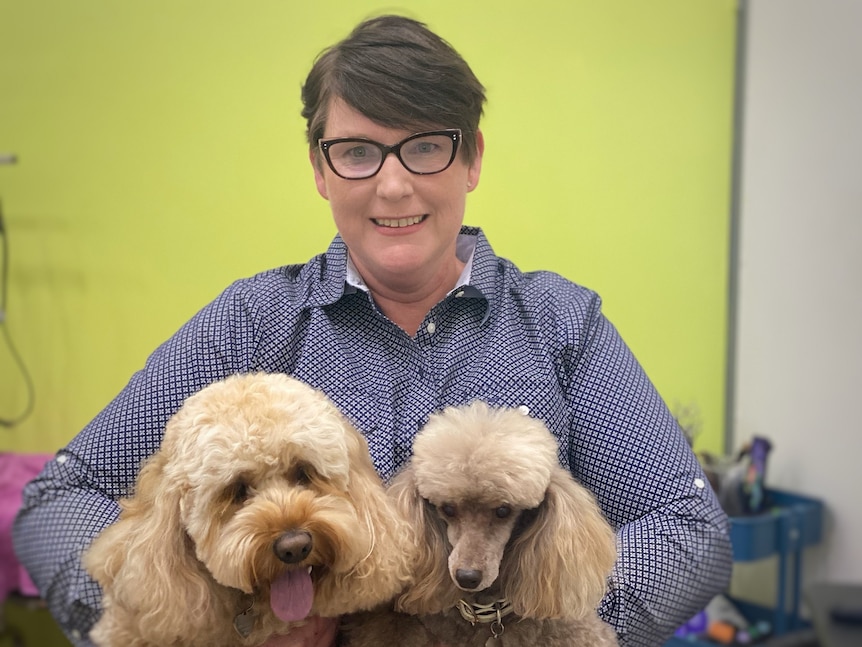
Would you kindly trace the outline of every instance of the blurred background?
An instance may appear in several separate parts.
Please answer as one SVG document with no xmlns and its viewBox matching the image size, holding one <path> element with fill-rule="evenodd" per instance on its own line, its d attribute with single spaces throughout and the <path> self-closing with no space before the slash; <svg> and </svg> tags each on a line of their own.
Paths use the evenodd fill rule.
<svg viewBox="0 0 862 647">
<path fill-rule="evenodd" d="M 768 483 L 823 498 L 827 512 L 824 540 L 806 554 L 806 579 L 862 579 L 862 558 L 855 539 L 862 531 L 858 509 L 860 433 L 853 403 L 862 383 L 862 316 L 861 47 L 862 4 L 854 0 L 655 0 L 417 1 L 323 0 L 304 4 L 272 0 L 156 0 L 120 3 L 107 0 L 0 0 L 0 202 L 4 247 L 0 328 L 0 452 L 51 453 L 64 444 L 116 394 L 153 349 L 233 280 L 278 265 L 304 261 L 325 249 L 335 231 L 327 204 L 315 191 L 300 112 L 300 87 L 316 55 L 368 16 L 395 11 L 422 20 L 460 51 L 488 90 L 484 127 L 486 148 L 481 185 L 469 198 L 465 222 L 483 227 L 496 251 L 526 269 L 551 269 L 593 289 L 700 452 L 730 453 L 755 434 L 772 439 Z M 773 576 L 742 567 L 733 586 L 767 602 L 774 597 Z"/>
</svg>

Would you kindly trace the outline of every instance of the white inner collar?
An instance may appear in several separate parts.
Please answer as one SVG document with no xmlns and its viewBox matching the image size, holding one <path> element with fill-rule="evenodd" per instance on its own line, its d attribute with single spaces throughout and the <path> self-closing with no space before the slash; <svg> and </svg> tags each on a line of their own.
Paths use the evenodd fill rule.
<svg viewBox="0 0 862 647">
<path fill-rule="evenodd" d="M 459 286 L 469 284 L 471 276 L 473 258 L 477 241 L 477 237 L 469 234 L 459 234 L 456 244 L 456 256 L 460 261 L 464 262 L 464 267 L 456 283 L 452 288 L 453 289 Z M 368 288 L 352 260 L 348 251 L 347 263 L 346 280 L 347 284 L 366 292 L 370 292 Z"/>
</svg>

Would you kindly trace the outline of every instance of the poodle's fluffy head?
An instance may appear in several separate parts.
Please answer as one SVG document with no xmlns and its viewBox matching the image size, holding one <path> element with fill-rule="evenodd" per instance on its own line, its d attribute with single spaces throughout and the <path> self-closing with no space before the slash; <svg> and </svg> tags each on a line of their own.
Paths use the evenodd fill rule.
<svg viewBox="0 0 862 647">
<path fill-rule="evenodd" d="M 606 590 L 607 578 L 615 559 L 615 536 L 592 495 L 558 464 L 558 442 L 541 421 L 512 408 L 492 408 L 480 401 L 464 407 L 452 407 L 432 416 L 414 441 L 414 455 L 408 467 L 393 482 L 392 489 L 405 516 L 410 517 L 425 539 L 418 560 L 416 583 L 399 599 L 399 608 L 412 613 L 436 613 L 448 608 L 465 594 L 492 590 L 511 601 L 521 617 L 554 618 L 592 614 Z"/>
<path fill-rule="evenodd" d="M 474 500 L 478 503 L 504 502 L 518 509 L 535 509 L 544 499 L 554 471 L 559 468 L 557 442 L 541 421 L 530 417 L 516 409 L 490 407 L 478 401 L 466 407 L 453 407 L 431 416 L 414 443 L 412 463 L 420 496 L 439 506 L 449 500 L 463 501 Z"/>
<path fill-rule="evenodd" d="M 270 604 L 262 613 L 288 623 L 301 620 L 310 613 L 329 616 L 371 607 L 392 597 L 404 583 L 407 573 L 403 542 L 411 536 L 392 507 L 372 464 L 365 441 L 323 394 L 294 379 L 278 374 L 237 375 L 213 384 L 189 398 L 167 425 L 161 449 L 144 465 L 133 497 L 124 501 L 120 520 L 95 541 L 85 562 L 106 591 L 107 608 L 120 605 L 163 620 L 177 613 L 167 607 L 180 607 L 184 628 L 176 631 L 193 631 L 189 619 L 218 613 L 216 601 L 241 593 Z M 164 591 L 148 589 L 154 580 Z"/>
</svg>

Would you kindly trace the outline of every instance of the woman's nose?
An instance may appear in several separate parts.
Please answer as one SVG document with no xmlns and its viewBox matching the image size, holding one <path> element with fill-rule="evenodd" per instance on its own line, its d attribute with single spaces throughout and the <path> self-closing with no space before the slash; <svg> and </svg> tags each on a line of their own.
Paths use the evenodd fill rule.
<svg viewBox="0 0 862 647">
<path fill-rule="evenodd" d="M 389 200 L 397 200 L 413 194 L 413 174 L 405 168 L 395 154 L 390 153 L 384 160 L 382 167 L 375 177 L 377 184 L 377 196 Z"/>
</svg>

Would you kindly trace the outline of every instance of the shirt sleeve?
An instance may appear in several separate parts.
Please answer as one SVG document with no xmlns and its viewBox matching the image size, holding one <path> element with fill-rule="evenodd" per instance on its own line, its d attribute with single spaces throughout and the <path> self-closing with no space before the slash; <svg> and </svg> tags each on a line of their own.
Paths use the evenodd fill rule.
<svg viewBox="0 0 862 647">
<path fill-rule="evenodd" d="M 570 358 L 572 369 L 568 390 L 573 412 L 570 465 L 575 476 L 595 493 L 602 508 L 617 531 L 618 559 L 611 577 L 609 591 L 599 608 L 600 615 L 617 629 L 622 645 L 652 647 L 663 644 L 675 630 L 705 606 L 711 598 L 727 589 L 732 563 L 728 521 L 684 435 L 651 382 L 612 324 L 601 313 L 596 296 L 577 355 Z"/>
<path fill-rule="evenodd" d="M 89 647 L 88 632 L 101 613 L 101 589 L 82 568 L 81 556 L 97 534 L 115 520 L 119 513 L 118 499 L 130 493 L 142 462 L 155 452 L 161 443 L 165 424 L 188 396 L 221 377 L 254 368 L 255 336 L 241 287 L 237 284 L 207 306 L 149 357 L 143 369 L 135 374 L 123 390 L 24 488 L 23 503 L 14 523 L 13 536 L 16 553 L 33 580 L 53 617 L 72 643 L 79 647 Z"/>
<path fill-rule="evenodd" d="M 25 504 L 20 511 L 14 528 L 16 553 L 27 569 L 58 625 L 75 647 L 91 647 L 87 635 L 100 613 L 101 592 L 99 587 L 83 570 L 80 563 L 82 553 L 99 530 L 111 523 L 118 515 L 118 505 L 114 500 L 86 486 L 86 477 L 80 461 L 64 449 L 46 466 L 41 475 L 26 487 L 24 495 Z"/>
</svg>

